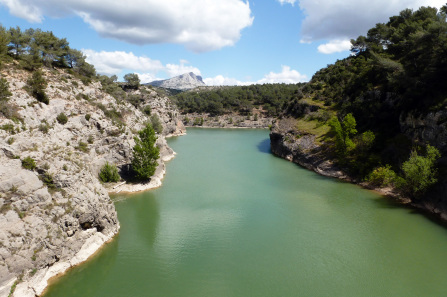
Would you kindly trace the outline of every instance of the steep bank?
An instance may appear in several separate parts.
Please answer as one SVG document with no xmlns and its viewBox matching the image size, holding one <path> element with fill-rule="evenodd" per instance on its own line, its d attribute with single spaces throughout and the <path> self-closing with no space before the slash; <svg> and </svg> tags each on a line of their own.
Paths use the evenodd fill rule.
<svg viewBox="0 0 447 297">
<path fill-rule="evenodd" d="M 324 176 L 332 177 L 358 184 L 368 189 L 374 190 L 386 196 L 391 197 L 402 204 L 409 205 L 437 218 L 447 223 L 447 204 L 445 200 L 445 195 L 447 187 L 447 181 L 441 176 L 441 181 L 436 185 L 421 199 L 417 200 L 404 197 L 394 189 L 389 187 L 385 188 L 378 188 L 361 180 L 356 179 L 335 164 L 334 158 L 329 148 L 314 135 L 308 134 L 300 135 L 296 127 L 296 120 L 288 118 L 277 121 L 270 131 L 271 150 L 273 154 L 290 161 Z M 420 121 L 419 129 L 424 129 L 431 130 Z"/>
<path fill-rule="evenodd" d="M 268 128 L 272 126 L 275 121 L 275 118 L 266 116 L 259 110 L 253 110 L 253 115 L 241 115 L 237 113 L 228 113 L 230 114 L 212 116 L 207 113 L 190 113 L 180 116 L 185 126 L 192 127 L 215 128 Z"/>
<path fill-rule="evenodd" d="M 7 296 L 14 290 L 13 296 L 31 296 L 40 295 L 46 286 L 48 279 L 85 260 L 119 231 L 119 224 L 114 206 L 108 195 L 108 191 L 98 179 L 98 171 L 106 161 L 117 165 L 122 172 L 128 169 L 131 160 L 135 134 L 149 119 L 147 115 L 126 101 L 117 99 L 104 92 L 100 82 L 95 81 L 87 85 L 75 76 L 62 70 L 43 69 L 44 77 L 48 84 L 45 91 L 49 99 L 49 105 L 40 103 L 25 90 L 31 74 L 11 64 L 3 69 L 1 75 L 9 82 L 9 90 L 12 94 L 7 107 L 15 112 L 15 120 L 0 116 L 0 296 Z M 152 114 L 157 114 L 164 129 L 157 142 L 163 157 L 156 172 L 164 172 L 164 162 L 173 152 L 167 145 L 163 135 L 182 134 L 184 129 L 168 99 L 160 96 L 149 88 L 131 91 L 143 99 L 143 104 L 152 106 Z M 24 169 L 21 161 L 28 157 L 35 161 L 35 169 Z M 67 117 L 66 121 L 57 120 L 61 113 Z M 157 175 L 158 184 L 163 175 Z"/>
</svg>

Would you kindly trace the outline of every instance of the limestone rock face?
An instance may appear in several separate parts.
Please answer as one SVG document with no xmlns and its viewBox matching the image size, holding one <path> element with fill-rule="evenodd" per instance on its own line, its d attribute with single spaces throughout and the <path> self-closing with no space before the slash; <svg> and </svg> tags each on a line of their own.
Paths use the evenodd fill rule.
<svg viewBox="0 0 447 297">
<path fill-rule="evenodd" d="M 103 91 L 100 83 L 95 81 L 86 86 L 77 78 L 60 70 L 43 70 L 48 84 L 45 91 L 50 100 L 48 105 L 38 102 L 23 89 L 30 73 L 12 67 L 8 70 L 2 70 L 2 76 L 8 80 L 12 95 L 8 103 L 15 108 L 22 121 L 15 121 L 0 116 L 0 127 L 7 126 L 13 129 L 0 129 L 0 296 L 8 296 L 12 285 L 18 283 L 13 296 L 39 296 L 46 286 L 49 278 L 85 260 L 120 230 L 114 205 L 108 194 L 109 190 L 98 179 L 98 172 L 105 162 L 113 163 L 121 169 L 130 167 L 135 134 L 150 120 L 147 115 L 126 101 L 116 99 Z M 186 131 L 177 116 L 178 112 L 168 99 L 143 86 L 145 105 L 151 105 L 152 114 L 157 114 L 163 127 L 163 135 L 159 135 L 157 144 L 160 148 L 162 157 L 159 162 L 158 175 L 154 179 L 159 185 L 165 169 L 164 162 L 173 157 L 174 153 L 167 145 L 164 135 L 181 135 Z M 36 168 L 31 170 L 22 167 L 22 160 L 27 157 L 33 158 Z M 57 122 L 57 116 L 63 112 L 68 118 L 67 124 Z M 134 90 L 135 95 L 142 94 L 143 90 Z"/>
<path fill-rule="evenodd" d="M 157 87 L 166 88 L 180 90 L 185 90 L 192 89 L 198 87 L 206 86 L 202 79 L 202 77 L 194 74 L 193 72 L 190 72 L 165 80 L 154 81 L 148 84 Z"/>
<path fill-rule="evenodd" d="M 325 147 L 316 143 L 316 138 L 314 135 L 306 134 L 301 135 L 295 130 L 296 123 L 294 119 L 284 118 L 275 123 L 272 128 L 270 135 L 271 150 L 273 154 L 300 165 L 306 168 L 314 171 L 322 175 L 344 179 L 349 179 L 341 169 L 334 165 L 328 157 Z"/>
</svg>

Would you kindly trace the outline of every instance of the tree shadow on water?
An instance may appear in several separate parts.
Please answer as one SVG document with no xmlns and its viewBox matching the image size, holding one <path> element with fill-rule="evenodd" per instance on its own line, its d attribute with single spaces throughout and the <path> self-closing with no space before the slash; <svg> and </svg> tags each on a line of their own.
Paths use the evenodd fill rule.
<svg viewBox="0 0 447 297">
<path fill-rule="evenodd" d="M 270 139 L 268 138 L 261 141 L 261 142 L 257 144 L 257 150 L 263 153 L 271 154 L 270 143 Z"/>
</svg>

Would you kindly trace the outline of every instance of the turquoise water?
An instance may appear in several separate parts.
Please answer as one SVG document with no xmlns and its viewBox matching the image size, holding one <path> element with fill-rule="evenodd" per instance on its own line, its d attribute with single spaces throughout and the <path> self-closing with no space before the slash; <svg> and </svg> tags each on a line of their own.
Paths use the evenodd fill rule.
<svg viewBox="0 0 447 297">
<path fill-rule="evenodd" d="M 169 163 L 162 188 L 136 195 L 114 197 L 121 226 L 120 234 L 90 261 L 70 271 L 51 285 L 45 297 L 95 296 L 161 296 L 377 296 L 447 296 L 447 231 L 411 210 L 396 206 L 381 196 L 353 185 L 322 177 L 270 154 L 267 130 L 188 129 L 188 135 L 170 139 L 169 143 L 179 155 Z"/>
</svg>

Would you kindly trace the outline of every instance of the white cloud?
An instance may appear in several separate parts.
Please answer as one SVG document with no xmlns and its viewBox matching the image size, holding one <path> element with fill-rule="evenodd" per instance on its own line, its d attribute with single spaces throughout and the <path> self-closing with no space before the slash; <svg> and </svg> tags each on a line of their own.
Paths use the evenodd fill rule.
<svg viewBox="0 0 447 297">
<path fill-rule="evenodd" d="M 297 0 L 277 0 L 281 3 L 281 5 L 289 3 L 288 4 L 294 5 Z"/>
<path fill-rule="evenodd" d="M 279 83 L 289 83 L 291 84 L 300 82 L 304 82 L 308 80 L 307 76 L 301 74 L 297 71 L 292 69 L 288 66 L 282 66 L 282 72 L 278 73 L 271 72 L 267 74 L 261 79 L 255 82 L 251 82 L 247 81 L 245 82 L 232 78 L 225 77 L 221 75 L 219 75 L 213 78 L 205 78 L 204 81 L 207 85 L 249 85 L 256 84 Z"/>
<path fill-rule="evenodd" d="M 129 0 L 125 1 L 103 0 L 0 0 L 0 3 L 9 8 L 11 14 L 25 19 L 31 22 L 41 22 L 46 16 L 57 17 L 72 15 L 78 15 L 102 36 L 116 39 L 135 44 L 172 43 L 184 44 L 188 48 L 194 51 L 199 52 L 214 50 L 233 45 L 240 39 L 241 30 L 251 25 L 253 21 L 248 1 L 238 0 L 162 0 Z"/>
<path fill-rule="evenodd" d="M 330 42 L 318 46 L 318 52 L 325 54 L 329 54 L 350 50 L 351 46 L 351 44 L 350 40 L 331 40 Z"/>
<path fill-rule="evenodd" d="M 117 51 L 112 52 L 102 51 L 98 52 L 90 49 L 83 49 L 82 51 L 87 58 L 86 61 L 94 65 L 98 73 L 109 75 L 120 75 L 124 70 L 134 72 L 138 74 L 142 83 L 150 82 L 158 79 L 157 74 L 164 72 L 168 77 L 172 77 L 193 71 L 196 75 L 201 75 L 200 69 L 190 66 L 188 61 L 181 59 L 179 64 L 169 64 L 163 65 L 161 61 L 157 60 L 154 60 L 144 56 L 137 56 L 131 52 Z"/>
<path fill-rule="evenodd" d="M 408 8 L 417 9 L 422 6 L 430 6 L 438 8 L 445 4 L 445 0 L 377 0 L 373 1 L 367 0 L 299 0 L 299 6 L 304 12 L 306 16 L 302 24 L 301 35 L 302 33 L 302 42 L 312 42 L 318 40 L 341 40 L 355 38 L 360 35 L 366 35 L 369 28 L 373 27 L 376 23 L 387 22 L 391 16 L 398 14 L 401 10 Z"/>
</svg>

